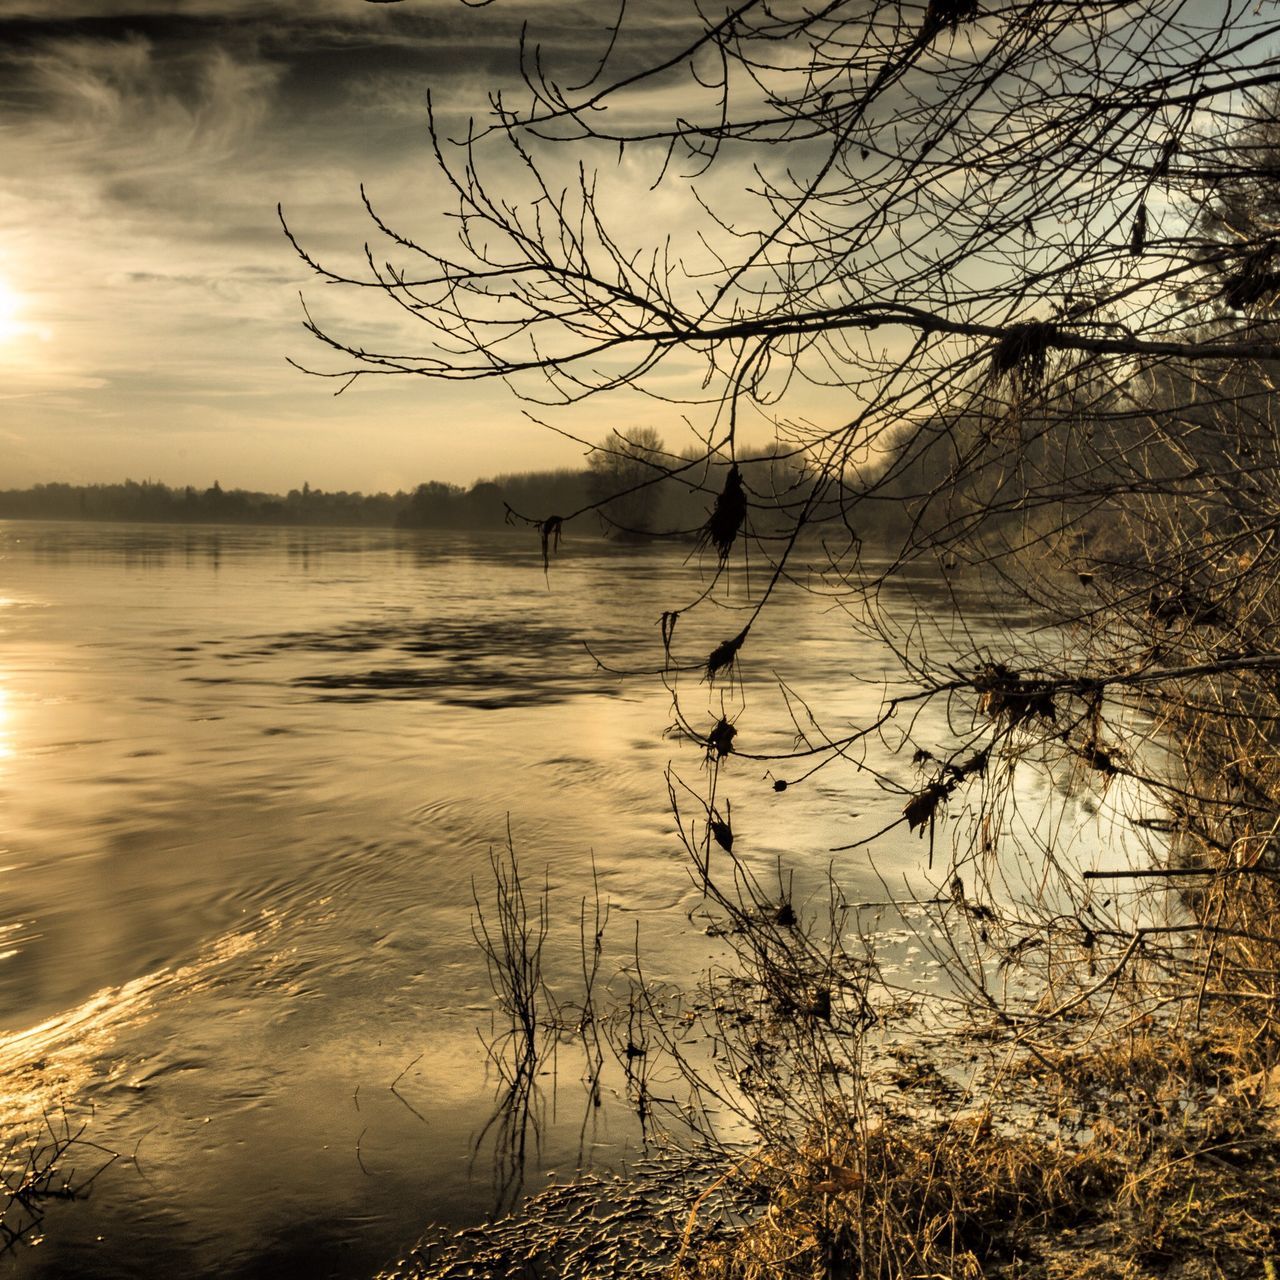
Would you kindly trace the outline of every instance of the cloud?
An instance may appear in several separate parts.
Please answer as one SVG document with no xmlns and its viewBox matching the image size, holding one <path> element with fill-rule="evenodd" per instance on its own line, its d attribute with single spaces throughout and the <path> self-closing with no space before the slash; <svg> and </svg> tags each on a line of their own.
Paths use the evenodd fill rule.
<svg viewBox="0 0 1280 1280">
<path fill-rule="evenodd" d="M 36 131 L 51 148 L 56 163 L 117 180 L 147 176 L 166 179 L 220 167 L 253 148 L 260 127 L 269 114 L 282 69 L 260 59 L 242 60 L 217 47 L 160 55 L 150 39 L 131 33 L 112 41 L 77 38 L 48 43 L 32 53 L 28 63 L 29 84 L 44 106 Z"/>
<path fill-rule="evenodd" d="M 319 16 L 344 17 L 352 21 L 375 22 L 376 7 L 355 4 L 350 0 L 181 0 L 180 4 L 172 0 L 0 0 L 0 21 L 39 24 L 81 22 L 121 22 L 154 19 L 170 22 L 197 19 L 235 19 L 276 22 Z"/>
<path fill-rule="evenodd" d="M 228 456 L 265 462 L 274 447 L 285 450 L 274 471 L 302 473 L 307 422 L 326 421 L 331 485 L 339 479 L 342 433 L 353 439 L 348 485 L 359 485 L 363 458 L 376 456 L 384 480 L 398 450 L 405 454 L 404 484 L 424 478 L 411 444 L 434 411 L 503 433 L 520 412 L 502 387 L 440 389 L 413 382 L 363 384 L 335 403 L 331 384 L 309 381 L 285 365 L 286 353 L 310 360 L 320 354 L 300 328 L 299 285 L 327 315 L 366 322 L 381 337 L 388 318 L 315 285 L 280 233 L 274 207 L 281 200 L 306 243 L 329 259 L 354 267 L 370 229 L 357 193 L 363 179 L 393 222 L 427 238 L 447 229 L 439 213 L 445 201 L 424 130 L 427 87 L 450 128 L 468 111 L 485 111 L 490 91 L 520 86 L 516 58 L 520 22 L 529 17 L 568 82 L 604 47 L 610 7 L 538 0 L 471 11 L 453 0 L 417 0 L 388 6 L 326 0 L 0 0 L 0 272 L 23 297 L 23 315 L 49 339 L 27 338 L 0 351 L 6 379 L 0 429 L 22 428 L 35 458 L 11 483 L 55 478 L 38 466 L 39 439 L 79 439 L 77 422 L 95 422 L 93 463 L 112 479 L 110 421 L 131 424 L 119 438 L 121 465 L 138 471 L 137 440 L 159 441 L 182 424 L 208 424 L 208 458 L 219 437 Z M 483 431 L 472 431 L 466 442 L 426 451 L 435 475 L 466 481 L 487 455 Z M 670 41 L 671 22 L 689 20 L 684 0 L 646 0 L 634 41 Z M 545 443 L 531 431 L 527 454 L 511 453 L 511 466 L 532 465 Z"/>
</svg>

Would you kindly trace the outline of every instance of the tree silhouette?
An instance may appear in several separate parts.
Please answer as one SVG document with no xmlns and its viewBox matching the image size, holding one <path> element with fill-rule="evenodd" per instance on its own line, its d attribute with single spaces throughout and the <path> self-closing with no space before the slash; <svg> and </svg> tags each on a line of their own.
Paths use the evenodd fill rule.
<svg viewBox="0 0 1280 1280">
<path fill-rule="evenodd" d="M 612 529 L 623 536 L 643 536 L 652 532 L 660 514 L 662 491 L 659 484 L 667 475 L 669 461 L 658 432 L 651 428 L 636 428 L 616 437 L 604 439 L 588 456 L 589 482 L 592 499 L 601 503 L 601 513 Z"/>
<path fill-rule="evenodd" d="M 1275 138 L 1280 19 L 1249 0 L 1085 0 L 1053 5 L 1006 0 L 787 7 L 747 0 L 700 16 L 674 47 L 644 62 L 623 8 L 589 76 L 524 38 L 524 86 L 451 142 L 431 123 L 436 162 L 454 203 L 456 242 L 424 242 L 385 221 L 364 193 L 373 234 L 361 276 L 330 269 L 285 225 L 296 250 L 323 281 L 381 295 L 405 329 L 386 350 L 307 315 L 306 326 L 334 358 L 309 370 L 342 381 L 409 375 L 444 380 L 502 380 L 540 407 L 643 391 L 695 418 L 697 448 L 677 456 L 643 445 L 643 464 L 705 494 L 702 554 L 709 586 L 663 616 L 664 663 L 683 731 L 706 749 L 709 777 L 686 840 L 702 867 L 729 825 L 717 806 L 717 771 L 747 756 L 780 792 L 859 761 L 858 746 L 878 734 L 916 757 L 919 783 L 886 782 L 887 822 L 932 836 L 944 814 L 967 815 L 938 874 L 967 930 L 955 980 L 977 1009 L 991 1010 L 981 956 L 997 932 L 965 912 L 988 888 L 1014 766 L 1033 758 L 1104 790 L 1127 778 L 1156 855 L 1200 865 L 1258 872 L 1212 882 L 1195 904 L 1221 988 L 1275 1001 L 1280 969 L 1259 925 L 1274 908 L 1280 709 L 1280 438 L 1273 396 L 1279 351 L 1271 313 L 1280 284 Z M 749 753 L 745 721 L 726 708 L 758 618 L 789 583 L 828 594 L 839 625 L 888 643 L 904 676 L 872 723 L 823 731 L 821 707 L 798 717 L 794 751 Z M 1205 953 L 1169 934 L 1157 945 L 1065 871 L 1061 889 L 1016 909 L 1019 962 L 1043 941 L 1047 983 L 1073 971 L 1085 996 L 1050 1002 L 1065 1018 L 1102 990 L 1090 975 L 1128 971 L 1144 957 L 1163 977 L 1142 989 L 1153 1003 L 1204 997 Z M 954 597 L 960 641 L 923 645 L 916 615 L 868 607 L 912 563 L 928 566 L 935 594 L 959 571 L 972 585 Z M 714 610 L 743 556 L 766 570 L 712 648 L 674 624 L 691 607 Z M 749 465 L 766 457 L 804 477 L 766 505 Z M 635 192 L 613 184 L 620 155 L 665 198 L 634 217 Z M 908 713 L 933 699 L 954 708 L 937 740 L 919 741 Z M 879 558 L 865 554 L 870 531 L 894 535 Z M 592 500 L 607 513 L 633 472 Z M 760 420 L 774 432 L 766 448 L 749 443 Z"/>
</svg>

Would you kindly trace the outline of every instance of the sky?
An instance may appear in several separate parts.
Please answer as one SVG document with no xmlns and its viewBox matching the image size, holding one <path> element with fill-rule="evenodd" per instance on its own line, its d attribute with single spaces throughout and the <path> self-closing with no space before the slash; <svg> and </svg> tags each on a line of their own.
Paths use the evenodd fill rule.
<svg viewBox="0 0 1280 1280">
<path fill-rule="evenodd" d="M 370 230 L 359 196 L 359 183 L 409 231 L 442 235 L 445 195 L 433 166 L 425 125 L 428 88 L 450 127 L 485 109 L 489 92 L 514 82 L 519 26 L 524 20 L 566 64 L 606 39 L 610 5 L 510 0 L 472 9 L 456 0 L 176 0 L 0 0 L 0 489 L 53 481 L 88 483 L 131 479 L 282 491 L 307 483 L 323 489 L 396 490 L 432 478 L 461 483 L 512 470 L 581 464 L 582 447 L 530 422 L 518 401 L 500 384 L 446 386 L 418 379 L 370 379 L 335 397 L 333 383 L 305 376 L 286 361 L 320 362 L 315 341 L 303 330 L 299 291 L 328 318 L 341 321 L 344 302 L 309 275 L 280 230 L 277 202 L 306 246 L 331 261 L 353 265 Z M 598 406 L 577 414 L 573 428 L 589 438 L 654 421 L 650 410 Z"/>
</svg>

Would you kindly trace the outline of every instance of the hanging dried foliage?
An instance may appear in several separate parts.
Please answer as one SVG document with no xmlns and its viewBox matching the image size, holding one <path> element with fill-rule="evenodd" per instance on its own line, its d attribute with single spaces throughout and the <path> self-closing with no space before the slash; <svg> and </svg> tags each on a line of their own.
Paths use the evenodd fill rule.
<svg viewBox="0 0 1280 1280">
<path fill-rule="evenodd" d="M 1139 207 L 1135 216 L 1131 232 L 1129 249 L 1132 256 L 1140 256 L 1145 249 L 1147 232 L 1147 209 L 1144 201 Z"/>
<path fill-rule="evenodd" d="M 707 750 L 708 758 L 723 759 L 733 752 L 733 743 L 737 730 L 727 719 L 722 717 L 716 724 L 707 738 Z"/>
<path fill-rule="evenodd" d="M 723 672 L 732 669 L 738 653 L 746 639 L 750 629 L 750 623 L 735 636 L 722 642 L 708 656 L 706 667 L 706 677 L 710 682 Z"/>
<path fill-rule="evenodd" d="M 1164 594 L 1152 592 L 1148 605 L 1148 613 L 1156 621 L 1166 625 L 1179 621 L 1188 626 L 1220 626 L 1226 621 L 1226 615 L 1221 605 L 1213 600 L 1205 593 L 1188 584 Z"/>
<path fill-rule="evenodd" d="M 1055 324 L 1044 321 L 1035 321 L 1010 327 L 998 341 L 992 353 L 990 365 L 990 380 L 997 385 L 1004 382 L 1030 389 L 1037 387 L 1043 382 L 1047 365 L 1047 354 L 1052 348 L 1059 332 Z"/>
<path fill-rule="evenodd" d="M 1120 768 L 1115 751 L 1100 746 L 1094 738 L 1085 743 L 1081 749 L 1081 754 L 1090 767 L 1107 776 L 1113 776 L 1120 772 Z"/>
<path fill-rule="evenodd" d="M 935 781 L 919 792 L 912 795 L 902 810 L 910 831 L 920 831 L 922 838 L 925 827 L 931 827 L 935 819 L 937 808 L 947 799 L 951 789 L 944 783 Z"/>
<path fill-rule="evenodd" d="M 951 763 L 946 766 L 945 773 L 952 782 L 952 787 L 972 776 L 985 773 L 990 759 L 991 751 L 988 747 L 977 752 L 967 760 L 957 764 Z"/>
<path fill-rule="evenodd" d="M 544 572 L 549 572 L 549 561 L 551 552 L 559 548 L 563 522 L 562 517 L 554 515 L 544 520 L 539 526 Z"/>
<path fill-rule="evenodd" d="M 967 760 L 959 763 L 949 762 L 944 765 L 937 776 L 922 790 L 911 795 L 902 812 L 911 831 L 920 830 L 922 837 L 926 826 L 931 831 L 939 808 L 964 781 L 973 776 L 985 772 L 990 756 L 990 748 L 977 752 Z M 933 755 L 921 748 L 916 754 L 918 763 L 934 759 Z"/>
<path fill-rule="evenodd" d="M 1004 720 L 1011 727 L 1016 727 L 1035 717 L 1050 721 L 1056 720 L 1057 710 L 1054 699 L 1055 690 L 1051 683 L 1042 679 L 1023 679 L 1022 675 L 999 663 L 988 663 L 974 676 L 973 687 L 979 694 L 979 711 L 995 720 Z"/>
<path fill-rule="evenodd" d="M 734 834 L 728 822 L 714 817 L 709 823 L 709 830 L 718 845 L 726 852 L 731 853 L 733 849 L 734 839 Z"/>
<path fill-rule="evenodd" d="M 1238 311 L 1260 306 L 1271 307 L 1280 291 L 1280 271 L 1245 271 L 1229 277 L 1224 284 L 1224 298 L 1229 308 Z"/>
<path fill-rule="evenodd" d="M 729 470 L 725 483 L 702 530 L 701 541 L 704 545 L 709 542 L 715 547 L 721 565 L 727 560 L 746 516 L 748 504 L 738 465 L 734 463 Z"/>
<path fill-rule="evenodd" d="M 828 987 L 816 987 L 803 1011 L 809 1016 L 830 1024 L 832 1012 L 832 993 Z"/>
<path fill-rule="evenodd" d="M 972 21 L 978 17 L 980 12 L 977 0 L 929 0 L 922 28 L 922 35 L 925 40 L 933 39 L 943 28 L 948 28 L 954 34 L 962 23 Z"/>
<path fill-rule="evenodd" d="M 1222 292 L 1225 303 L 1231 310 L 1239 311 L 1251 308 L 1270 309 L 1280 294 L 1280 272 L 1274 268 L 1280 245 L 1269 241 L 1243 259 L 1237 271 L 1225 277 Z"/>
<path fill-rule="evenodd" d="M 660 623 L 661 629 L 662 643 L 666 657 L 670 659 L 670 649 L 674 636 L 675 628 L 680 616 L 680 610 L 671 610 L 662 612 Z"/>
</svg>

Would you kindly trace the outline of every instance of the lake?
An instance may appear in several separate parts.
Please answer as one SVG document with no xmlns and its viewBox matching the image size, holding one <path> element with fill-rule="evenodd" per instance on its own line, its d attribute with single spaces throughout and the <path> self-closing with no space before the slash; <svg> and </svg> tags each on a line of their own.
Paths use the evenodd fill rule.
<svg viewBox="0 0 1280 1280">
<path fill-rule="evenodd" d="M 87 1120 L 86 1138 L 119 1155 L 84 1202 L 51 1205 L 38 1241 L 0 1264 L 18 1277 L 372 1277 L 432 1223 L 474 1223 L 494 1207 L 493 1158 L 483 1139 L 497 1087 L 482 1044 L 495 1006 L 474 932 L 475 900 L 492 901 L 489 851 L 511 839 L 530 885 L 550 888 L 549 977 L 568 984 L 577 968 L 580 907 L 595 874 L 611 912 L 606 980 L 625 962 L 638 934 L 650 978 L 686 983 L 720 953 L 693 918 L 701 896 L 676 837 L 664 771 L 669 764 L 697 790 L 705 774 L 703 750 L 673 728 L 672 695 L 658 676 L 615 674 L 662 667 L 659 617 L 705 587 L 705 568 L 685 550 L 570 538 L 546 574 L 534 536 L 0 522 L 0 1101 L 8 1133 Z M 696 729 L 737 717 L 741 751 L 790 750 L 794 735 L 777 676 L 837 730 L 876 714 L 898 663 L 887 647 L 853 630 L 830 598 L 789 588 L 754 630 L 738 682 L 726 691 L 684 674 L 680 707 Z M 903 803 L 868 771 L 842 764 L 779 793 L 764 763 L 730 759 L 721 780 L 743 857 L 766 878 L 779 858 L 796 871 L 798 905 L 821 899 L 831 863 L 850 897 L 883 898 L 885 878 L 925 884 L 926 844 L 897 829 L 869 851 L 829 852 L 894 821 Z M 627 1159 L 643 1138 L 626 1105 L 610 1096 L 584 1135 L 578 1083 L 569 1078 L 551 1101 L 530 1180 Z M 882 593 L 926 601 L 935 644 L 952 644 L 949 589 L 923 572 Z M 682 619 L 677 636 L 703 655 L 743 624 L 738 611 Z M 869 744 L 865 762 L 907 786 L 920 776 L 892 742 Z M 993 635 L 1020 622 L 1015 609 L 969 616 Z M 726 601 L 740 608 L 754 582 L 737 569 Z M 943 729 L 940 706 L 914 725 L 919 740 Z"/>
</svg>

